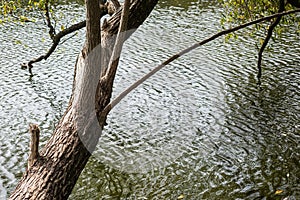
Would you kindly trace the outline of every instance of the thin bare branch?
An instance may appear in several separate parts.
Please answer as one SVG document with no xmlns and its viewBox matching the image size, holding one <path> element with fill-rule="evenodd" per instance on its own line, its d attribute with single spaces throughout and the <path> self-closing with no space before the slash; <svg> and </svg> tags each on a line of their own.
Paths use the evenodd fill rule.
<svg viewBox="0 0 300 200">
<path fill-rule="evenodd" d="M 117 36 L 116 41 L 114 45 L 113 51 L 111 56 L 110 59 L 107 72 L 104 78 L 104 79 L 110 77 L 110 78 L 115 76 L 115 75 L 119 61 L 121 52 L 125 38 L 125 32 L 127 29 L 128 20 L 130 4 L 130 0 L 125 0 L 123 7 L 120 24 Z"/>
<path fill-rule="evenodd" d="M 67 35 L 83 28 L 86 26 L 86 21 L 84 21 L 86 20 L 82 21 L 67 28 L 63 30 L 58 33 L 57 33 L 55 37 L 60 38 L 61 38 Z"/>
<path fill-rule="evenodd" d="M 81 29 L 82 28 L 84 28 L 86 24 L 86 21 L 82 21 L 67 28 L 61 31 L 52 38 L 53 42 L 52 45 L 46 54 L 42 55 L 35 59 L 33 59 L 27 63 L 25 63 L 21 64 L 22 68 L 22 69 L 26 69 L 28 67 L 29 72 L 31 76 L 33 75 L 32 72 L 32 68 L 34 63 L 39 62 L 43 60 L 46 60 L 55 50 L 59 44 L 61 39 L 62 38 L 67 35 Z"/>
<path fill-rule="evenodd" d="M 49 12 L 49 7 L 50 3 L 49 5 L 49 0 L 46 0 L 45 5 L 45 16 L 47 23 L 48 28 L 49 26 L 49 34 L 52 40 L 54 39 L 55 33 L 55 29 L 52 24 L 51 21 L 50 15 Z"/>
<path fill-rule="evenodd" d="M 60 44 L 64 44 L 66 42 L 70 39 L 76 36 L 76 33 L 63 40 Z"/>
<path fill-rule="evenodd" d="M 53 26 L 52 26 L 49 14 L 49 7 L 47 6 L 46 5 L 48 5 L 48 0 L 47 0 L 46 4 L 45 3 L 46 12 L 46 17 L 47 25 L 49 28 L 49 34 L 53 42 L 50 48 L 46 53 L 47 54 L 42 55 L 37 58 L 31 60 L 27 63 L 23 63 L 21 64 L 21 68 L 24 69 L 28 68 L 29 72 L 31 76 L 33 75 L 32 70 L 33 64 L 47 59 L 55 50 L 60 43 L 61 39 L 65 36 L 81 29 L 85 27 L 86 26 L 86 22 L 85 20 L 71 26 L 63 30 L 56 34 Z M 101 7 L 100 10 L 100 18 L 107 14 L 107 8 L 105 7 Z"/>
<path fill-rule="evenodd" d="M 259 51 L 258 56 L 258 61 L 257 65 L 258 71 L 257 77 L 258 81 L 258 85 L 260 85 L 260 81 L 262 74 L 262 70 L 261 66 L 263 53 L 269 41 L 272 36 L 273 31 L 275 27 L 279 24 L 282 17 L 283 16 L 277 16 L 275 20 L 270 26 L 268 30 L 267 35 Z M 280 0 L 279 5 L 278 13 L 279 11 L 279 13 L 284 11 L 285 9 L 285 5 L 284 0 Z"/>
<path fill-rule="evenodd" d="M 296 10 L 292 10 L 275 14 L 269 16 L 263 17 L 259 19 L 248 22 L 230 29 L 224 30 L 217 33 L 208 38 L 201 41 L 189 47 L 174 55 L 156 67 L 150 72 L 140 79 L 135 82 L 119 95 L 112 101 L 103 109 L 103 113 L 107 113 L 113 108 L 125 97 L 133 90 L 157 72 L 163 68 L 167 65 L 183 55 L 184 55 L 197 48 L 224 35 L 234 32 L 249 26 L 268 20 L 281 16 L 283 16 L 298 12 L 300 12 L 300 9 L 294 9 Z"/>
</svg>

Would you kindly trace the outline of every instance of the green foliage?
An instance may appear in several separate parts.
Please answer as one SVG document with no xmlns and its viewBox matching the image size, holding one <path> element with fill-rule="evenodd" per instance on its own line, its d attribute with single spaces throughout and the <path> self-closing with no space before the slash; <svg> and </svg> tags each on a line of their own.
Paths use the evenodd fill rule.
<svg viewBox="0 0 300 200">
<path fill-rule="evenodd" d="M 16 11 L 20 4 L 20 1 L 8 1 L 4 0 L 1 2 L 0 9 L 0 14 L 6 16 L 10 14 L 11 14 Z"/>
<path fill-rule="evenodd" d="M 239 20 L 242 21 L 250 19 L 253 19 L 272 14 L 276 13 L 278 9 L 277 10 L 278 4 L 278 0 L 228 0 L 230 1 L 221 0 L 227 12 L 227 20 L 225 21 L 231 22 L 235 20 Z"/>
<path fill-rule="evenodd" d="M 278 12 L 279 0 L 219 0 L 223 5 L 225 9 L 226 13 L 226 17 L 223 22 L 230 22 L 230 23 L 234 21 L 243 21 L 251 19 L 256 19 L 264 16 L 273 14 Z M 291 5 L 287 4 L 286 6 L 286 10 L 290 10 L 292 8 Z"/>
<path fill-rule="evenodd" d="M 223 6 L 225 10 L 225 14 L 223 14 L 223 18 L 221 19 L 221 23 L 224 29 L 238 24 L 244 23 L 248 21 L 260 18 L 264 16 L 270 15 L 278 12 L 279 8 L 279 0 L 218 0 Z M 277 36 L 288 29 L 292 25 L 297 27 L 297 23 L 299 20 L 299 16 L 297 19 L 297 15 L 291 15 L 284 17 L 281 21 L 280 25 L 275 28 L 275 36 Z M 249 32 L 249 36 L 262 35 L 258 33 L 262 33 L 265 34 L 269 26 L 271 22 L 267 22 L 263 24 L 259 24 L 254 27 L 256 28 Z M 289 10 L 293 7 L 289 4 L 285 4 L 285 10 Z M 230 35 L 232 36 L 226 36 L 225 40 L 227 41 L 231 38 L 236 38 L 237 36 Z"/>
<path fill-rule="evenodd" d="M 45 11 L 45 6 L 46 0 L 14 0 L 16 1 L 8 0 L 2 0 L 0 3 L 0 23 L 1 23 L 14 20 L 15 21 L 23 22 L 34 21 L 31 19 L 29 19 L 29 17 L 23 15 L 27 15 L 32 11 L 37 11 L 35 10 L 41 11 Z M 49 0 L 50 5 L 55 5 L 57 2 L 57 0 Z"/>
</svg>

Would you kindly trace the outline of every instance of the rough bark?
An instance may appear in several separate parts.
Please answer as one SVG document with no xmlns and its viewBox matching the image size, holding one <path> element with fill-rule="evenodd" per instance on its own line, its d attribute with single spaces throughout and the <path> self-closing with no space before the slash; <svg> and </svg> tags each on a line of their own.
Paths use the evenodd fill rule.
<svg viewBox="0 0 300 200">
<path fill-rule="evenodd" d="M 108 78 L 110 82 L 105 82 L 103 88 L 100 84 L 100 78 L 101 68 L 100 63 L 106 67 L 109 63 L 100 61 L 103 57 L 98 53 L 102 51 L 100 43 L 100 30 L 99 21 L 95 22 L 98 18 L 99 14 L 92 11 L 90 7 L 94 7 L 96 0 L 86 0 L 87 10 L 87 36 L 85 46 L 78 57 L 75 68 L 75 72 L 72 96 L 68 107 L 66 111 L 46 145 L 42 149 L 39 154 L 38 158 L 34 160 L 30 167 L 23 175 L 15 190 L 12 193 L 9 199 L 36 199 L 40 200 L 45 199 L 67 199 L 71 192 L 79 176 L 86 164 L 99 139 L 106 118 L 106 114 L 99 118 L 101 111 L 109 102 L 111 94 L 113 77 Z M 153 9 L 158 0 L 134 0 L 130 9 L 129 22 L 129 28 L 136 28 L 143 23 Z M 101 35 L 107 36 L 103 39 L 113 41 L 113 35 L 117 34 L 121 12 L 117 12 L 107 24 Z M 106 54 L 106 60 L 109 60 L 109 54 Z M 114 48 L 112 47 L 106 46 L 106 49 Z M 104 44 L 109 44 L 105 40 Z"/>
<path fill-rule="evenodd" d="M 100 121 L 105 123 L 106 118 L 108 111 L 102 112 L 106 105 L 109 104 L 112 92 L 113 83 L 115 76 L 113 75 L 106 78 L 102 79 L 105 75 L 107 71 L 115 42 L 118 30 L 121 17 L 122 9 L 120 9 L 109 19 L 107 23 L 104 24 L 102 28 L 103 30 L 101 35 L 102 38 L 101 43 L 103 51 L 101 57 L 101 78 L 98 87 L 96 96 L 97 102 L 96 101 L 97 116 Z M 149 15 L 156 4 L 157 4 L 158 0 L 134 0 L 131 4 L 129 14 L 127 26 L 127 30 L 124 34 L 125 40 L 131 36 L 134 32 L 145 20 Z M 102 127 L 105 124 L 101 124 Z"/>
</svg>

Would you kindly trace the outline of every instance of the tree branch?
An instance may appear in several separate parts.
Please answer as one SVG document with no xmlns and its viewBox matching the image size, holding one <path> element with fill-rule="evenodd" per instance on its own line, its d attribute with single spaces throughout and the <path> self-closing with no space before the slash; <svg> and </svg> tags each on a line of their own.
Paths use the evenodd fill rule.
<svg viewBox="0 0 300 200">
<path fill-rule="evenodd" d="M 116 40 L 111 57 L 110 56 L 110 61 L 109 63 L 107 72 L 104 78 L 110 78 L 114 77 L 116 72 L 120 57 L 120 56 L 124 41 L 125 41 L 125 31 L 127 30 L 128 18 L 129 16 L 130 0 L 125 0 L 123 7 L 120 24 Z"/>
<path fill-rule="evenodd" d="M 79 30 L 85 27 L 86 26 L 86 22 L 85 20 L 71 26 L 63 30 L 56 34 L 53 31 L 54 29 L 50 22 L 49 13 L 47 14 L 46 13 L 47 25 L 50 28 L 49 33 L 52 40 L 53 41 L 52 45 L 46 54 L 42 55 L 35 59 L 33 59 L 27 63 L 22 63 L 21 65 L 22 69 L 24 69 L 28 68 L 30 75 L 33 76 L 32 69 L 34 63 L 39 62 L 42 60 L 46 60 L 55 50 L 59 44 L 61 39 L 65 36 L 69 34 Z M 107 8 L 103 6 L 103 7 L 100 8 L 101 10 L 100 14 L 101 12 L 100 18 L 107 14 L 108 14 Z M 52 34 L 53 32 L 53 36 Z"/>
<path fill-rule="evenodd" d="M 118 31 L 116 38 L 111 56 L 109 61 L 107 70 L 104 76 L 101 77 L 99 84 L 100 84 L 98 88 L 97 94 L 101 93 L 102 88 L 108 88 L 108 86 L 112 86 L 118 66 L 121 53 L 123 45 L 126 39 L 126 32 L 128 25 L 129 12 L 130 4 L 130 0 L 125 0 L 122 11 L 119 28 Z M 108 112 L 107 113 L 103 112 L 101 112 L 101 107 L 97 106 L 97 111 L 100 115 L 99 119 L 104 118 L 107 116 Z M 99 105 L 99 101 L 98 100 L 97 105 Z"/>
<path fill-rule="evenodd" d="M 49 12 L 48 1 L 50 0 L 47 0 L 45 4 L 46 17 L 47 25 L 49 28 L 49 34 L 52 40 L 52 44 L 50 48 L 46 53 L 47 54 L 42 55 L 35 59 L 30 60 L 28 63 L 22 63 L 21 66 L 22 69 L 26 69 L 28 68 L 30 75 L 33 76 L 32 70 L 33 66 L 34 63 L 39 62 L 43 60 L 46 60 L 55 50 L 59 44 L 62 38 L 67 35 L 79 30 L 85 27 L 86 26 L 86 22 L 85 20 L 71 26 L 63 30 L 56 34 L 54 28 L 51 23 Z M 101 19 L 104 15 L 108 14 L 109 8 L 108 10 L 108 6 L 111 6 L 112 2 L 110 5 L 110 3 L 105 5 L 100 5 L 100 17 Z"/>
<path fill-rule="evenodd" d="M 102 26 L 102 47 L 106 51 L 102 51 L 101 60 L 101 77 L 104 77 L 106 75 L 109 64 L 116 41 L 116 37 L 118 33 L 121 20 L 122 13 L 122 9 L 119 9 L 108 21 L 105 25 Z M 130 8 L 129 13 L 129 19 L 127 25 L 126 31 L 122 33 L 127 40 L 146 19 L 150 14 L 153 9 L 157 4 L 158 0 L 131 0 Z M 110 104 L 113 84 L 107 84 L 115 78 L 113 77 L 109 77 L 109 81 L 105 80 L 104 78 L 100 78 L 97 91 L 96 97 L 97 101 L 96 106 L 98 121 L 101 122 L 105 122 L 107 114 L 102 112 L 106 105 Z M 105 124 L 101 124 L 102 128 Z"/>
<path fill-rule="evenodd" d="M 55 33 L 55 29 L 52 24 L 51 21 L 51 19 L 49 13 L 49 0 L 46 0 L 45 5 L 45 15 L 47 23 L 47 25 L 49 28 L 49 34 L 52 40 L 54 39 Z"/>
<path fill-rule="evenodd" d="M 29 127 L 30 137 L 31 135 L 30 144 L 30 151 L 28 160 L 28 164 L 27 168 L 30 169 L 31 167 L 38 158 L 39 156 L 39 150 L 38 152 L 39 144 L 40 134 L 40 130 L 38 126 L 39 125 L 34 124 L 30 124 Z"/>
<path fill-rule="evenodd" d="M 272 36 L 273 31 L 275 27 L 279 24 L 282 17 L 283 16 L 277 16 L 275 20 L 270 26 L 268 30 L 268 32 L 266 37 L 259 51 L 258 56 L 258 61 L 257 65 L 258 71 L 257 77 L 258 81 L 258 85 L 260 85 L 260 81 L 262 74 L 262 70 L 261 66 L 263 53 L 269 41 Z M 278 13 L 279 11 L 279 13 L 284 11 L 285 9 L 285 5 L 284 0 L 280 0 L 279 5 Z"/>
<path fill-rule="evenodd" d="M 22 69 L 24 69 L 28 68 L 29 72 L 31 76 L 33 75 L 32 70 L 33 64 L 42 60 L 46 60 L 54 51 L 57 47 L 58 46 L 61 39 L 62 38 L 67 35 L 83 28 L 86 26 L 86 21 L 82 21 L 67 28 L 61 31 L 57 34 L 53 36 L 52 41 L 53 41 L 52 45 L 46 54 L 42 55 L 35 59 L 33 59 L 27 63 L 25 63 L 21 64 Z"/>
<path fill-rule="evenodd" d="M 292 10 L 275 14 L 268 16 L 255 20 L 243 24 L 230 29 L 224 30 L 215 34 L 208 38 L 189 47 L 174 55 L 156 67 L 150 72 L 127 88 L 127 89 L 120 94 L 103 109 L 103 113 L 107 113 L 113 108 L 125 97 L 133 90 L 140 85 L 149 78 L 164 67 L 178 58 L 203 45 L 220 37 L 221 36 L 234 32 L 249 26 L 268 20 L 278 17 L 288 15 L 293 13 L 300 12 L 300 9 L 294 9 L 296 10 Z"/>
<path fill-rule="evenodd" d="M 100 13 L 100 1 L 96 0 L 85 0 L 86 8 L 86 20 L 87 18 L 86 27 L 86 37 L 84 53 L 87 56 L 94 48 L 100 44 L 101 40 L 101 36 L 100 19 L 101 18 Z"/>
</svg>

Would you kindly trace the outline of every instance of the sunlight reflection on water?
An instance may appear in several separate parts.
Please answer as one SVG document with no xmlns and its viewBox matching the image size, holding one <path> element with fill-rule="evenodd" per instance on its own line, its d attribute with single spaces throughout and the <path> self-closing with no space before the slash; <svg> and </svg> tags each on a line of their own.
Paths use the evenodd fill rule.
<svg viewBox="0 0 300 200">
<path fill-rule="evenodd" d="M 101 196 L 105 199 L 133 199 L 138 198 L 159 199 L 175 199 L 182 194 L 188 199 L 247 199 L 264 198 L 279 199 L 289 196 L 296 198 L 300 197 L 299 185 L 300 127 L 299 58 L 300 49 L 297 45 L 298 37 L 291 33 L 284 34 L 279 42 L 272 44 L 272 50 L 265 52 L 262 90 L 258 89 L 256 83 L 256 41 L 245 34 L 241 35 L 239 40 L 226 43 L 221 39 L 196 50 L 174 62 L 158 73 L 122 101 L 109 115 L 108 124 L 101 138 L 98 150 L 88 164 L 79 181 L 70 199 L 96 199 Z M 33 70 L 36 75 L 29 82 L 27 72 L 19 70 L 19 64 L 47 50 L 47 44 L 35 43 L 32 38 L 47 37 L 47 31 L 42 24 L 35 32 L 34 25 L 18 26 L 9 24 L 1 27 L 1 47 L 0 102 L 0 176 L 0 198 L 13 188 L 24 170 L 27 156 L 29 138 L 27 133 L 28 123 L 33 122 L 38 123 L 43 131 L 42 136 L 42 144 L 46 141 L 66 108 L 71 91 L 74 64 L 79 50 L 82 46 L 83 33 L 64 43 L 48 61 L 37 64 Z M 219 30 L 219 16 L 220 10 L 217 6 L 204 3 L 201 8 L 196 1 L 190 1 L 180 7 L 163 0 L 144 25 L 126 42 L 123 53 L 114 91 L 114 97 L 136 80 L 169 56 Z M 72 6 L 65 6 L 65 12 L 70 12 L 69 16 L 75 15 Z M 285 192 L 278 196 L 274 194 L 277 189 L 281 189 Z M 14 43 L 18 40 L 23 41 L 22 46 Z"/>
</svg>

